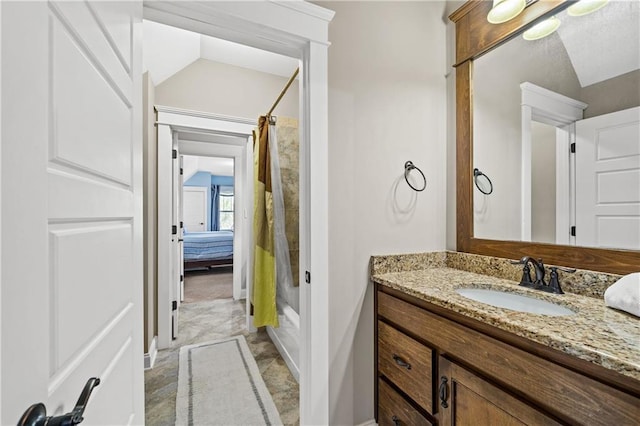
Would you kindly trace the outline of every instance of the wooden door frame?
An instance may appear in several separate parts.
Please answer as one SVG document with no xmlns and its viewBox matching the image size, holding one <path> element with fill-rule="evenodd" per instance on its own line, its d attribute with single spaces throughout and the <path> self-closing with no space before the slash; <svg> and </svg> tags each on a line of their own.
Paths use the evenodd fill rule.
<svg viewBox="0 0 640 426">
<path fill-rule="evenodd" d="M 185 186 L 183 183 L 182 190 L 184 194 L 185 190 L 187 192 L 200 192 L 204 194 L 205 198 L 205 202 L 203 206 L 204 221 L 205 229 L 204 231 L 206 231 L 207 223 L 206 225 L 207 217 L 207 207 L 208 207 L 206 202 L 207 196 L 207 191 L 211 189 L 206 187 L 200 186 Z M 184 201 L 182 206 L 184 212 Z M 186 227 L 186 222 L 185 225 Z M 184 196 L 183 199 L 184 200 Z"/>
</svg>

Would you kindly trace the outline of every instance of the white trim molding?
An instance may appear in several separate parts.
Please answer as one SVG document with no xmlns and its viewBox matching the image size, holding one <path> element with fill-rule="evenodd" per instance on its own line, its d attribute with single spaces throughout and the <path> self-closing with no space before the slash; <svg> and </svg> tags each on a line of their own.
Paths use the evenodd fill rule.
<svg viewBox="0 0 640 426">
<path fill-rule="evenodd" d="M 569 142 L 570 135 L 567 131 L 575 121 L 582 119 L 584 111 L 588 104 L 565 96 L 528 82 L 524 82 L 520 84 L 521 92 L 521 236 L 520 241 L 531 241 L 532 220 L 531 215 L 532 206 L 531 201 L 532 188 L 531 181 L 531 163 L 532 153 L 531 122 L 535 121 L 557 127 L 557 147 L 556 168 L 559 176 L 569 175 Z M 556 198 L 561 206 L 565 206 L 565 198 L 569 196 L 569 188 L 557 186 Z M 563 221 L 557 220 L 557 226 L 566 226 Z"/>
<path fill-rule="evenodd" d="M 157 112 L 158 144 L 158 258 L 164 258 L 168 264 L 158 263 L 158 346 L 161 350 L 170 346 L 172 336 L 171 319 L 172 315 L 171 306 L 172 296 L 170 274 L 171 267 L 170 260 L 164 251 L 168 248 L 168 243 L 163 243 L 160 238 L 161 233 L 168 241 L 171 220 L 172 202 L 170 181 L 161 181 L 160 176 L 171 175 L 171 162 L 165 159 L 171 156 L 167 140 L 176 137 L 180 154 L 191 155 L 214 156 L 234 158 L 234 185 L 236 189 L 235 211 L 234 220 L 237 225 L 234 234 L 234 252 L 233 297 L 237 300 L 242 299 L 242 287 L 244 282 L 246 289 L 251 281 L 251 254 L 252 228 L 245 212 L 253 211 L 252 161 L 251 148 L 249 143 L 255 124 L 253 120 L 159 106 L 154 106 Z M 215 143 L 215 134 L 232 134 L 240 137 L 238 144 L 223 144 Z M 188 138 L 195 133 L 209 137 L 194 142 Z"/>
<path fill-rule="evenodd" d="M 149 347 L 149 352 L 144 354 L 144 369 L 147 370 L 152 369 L 155 363 L 158 351 L 157 346 L 157 337 L 154 336 L 151 343 Z"/>
<path fill-rule="evenodd" d="M 328 201 L 328 26 L 335 12 L 302 1 L 202 2 L 167 1 L 144 1 L 144 17 L 161 23 L 300 59 L 301 102 L 300 121 L 301 131 L 300 154 L 300 274 L 308 270 L 313 278 L 312 285 L 301 285 L 300 321 L 300 424 L 329 424 L 331 418 L 329 393 L 339 385 L 329 382 L 329 298 L 330 286 L 329 280 Z"/>
</svg>

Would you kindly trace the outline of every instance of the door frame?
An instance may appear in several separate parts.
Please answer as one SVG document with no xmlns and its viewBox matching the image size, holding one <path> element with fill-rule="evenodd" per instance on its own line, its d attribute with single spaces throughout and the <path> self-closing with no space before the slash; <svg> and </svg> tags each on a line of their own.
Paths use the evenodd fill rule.
<svg viewBox="0 0 640 426">
<path fill-rule="evenodd" d="M 569 147 L 572 140 L 575 121 L 582 119 L 584 110 L 588 105 L 582 102 L 557 93 L 528 82 L 524 82 L 520 84 L 521 92 L 521 241 L 531 241 L 531 230 L 532 224 L 531 211 L 532 207 L 531 202 L 531 165 L 532 151 L 531 122 L 535 121 L 556 127 L 556 209 L 556 244 L 569 244 L 569 224 L 572 214 L 570 202 L 572 193 L 570 178 L 572 171 Z M 557 233 L 557 229 L 567 229 L 567 234 Z"/>
<path fill-rule="evenodd" d="M 176 283 L 172 283 L 170 251 L 171 232 L 172 220 L 171 180 L 162 177 L 171 175 L 171 141 L 176 141 L 182 155 L 201 155 L 230 157 L 234 158 L 234 181 L 241 196 L 236 201 L 237 209 L 233 220 L 240 224 L 234 233 L 233 286 L 234 299 L 242 299 L 242 282 L 244 277 L 247 290 L 251 281 L 250 247 L 252 240 L 252 227 L 248 226 L 248 215 L 239 213 L 252 211 L 252 150 L 248 150 L 248 141 L 257 123 L 253 120 L 225 116 L 156 105 L 158 144 L 158 215 L 157 225 L 158 241 L 157 245 L 158 255 L 157 275 L 158 283 L 157 299 L 158 349 L 170 348 L 172 340 L 172 302 L 176 296 L 172 290 Z M 243 145 L 213 143 L 201 141 L 218 134 L 243 138 Z M 187 137 L 190 133 L 198 136 L 198 141 L 190 141 Z"/>
<path fill-rule="evenodd" d="M 205 227 L 205 232 L 208 225 L 207 222 L 208 217 L 207 210 L 208 205 L 206 201 L 207 199 L 207 193 L 211 189 L 206 187 L 200 186 L 185 186 L 183 183 L 182 189 L 183 193 L 186 192 L 198 192 L 203 194 L 205 201 L 203 205 L 203 211 L 202 211 L 204 219 L 203 218 L 203 223 Z M 184 194 L 183 197 L 183 205 L 181 206 L 184 216 Z M 181 155 L 184 155 L 184 153 L 180 152 Z M 185 222 L 185 228 L 186 226 L 186 220 Z"/>
<path fill-rule="evenodd" d="M 301 59 L 300 121 L 301 127 L 300 154 L 300 275 L 308 272 L 313 284 L 301 285 L 300 348 L 300 424 L 330 424 L 329 395 L 329 319 L 330 313 L 329 300 L 328 189 L 328 25 L 336 12 L 305 2 L 190 2 L 170 1 L 164 2 L 144 1 L 143 17 L 146 19 Z"/>
<path fill-rule="evenodd" d="M 252 273 L 251 246 L 253 239 L 253 229 L 249 212 L 253 212 L 252 152 L 249 147 L 251 134 L 243 134 L 239 136 L 245 140 L 240 144 L 236 144 L 202 141 L 202 135 L 198 136 L 198 141 L 189 140 L 189 134 L 182 131 L 177 134 L 181 153 L 186 155 L 233 158 L 234 162 L 234 224 L 233 257 L 233 300 L 245 299 L 250 287 Z M 215 134 L 217 135 L 221 132 L 219 119 L 211 122 L 212 128 L 216 128 Z M 247 120 L 245 132 L 251 130 L 255 125 L 251 120 Z M 251 330 L 249 318 L 247 314 L 247 328 Z M 251 312 L 247 308 L 247 313 Z"/>
</svg>

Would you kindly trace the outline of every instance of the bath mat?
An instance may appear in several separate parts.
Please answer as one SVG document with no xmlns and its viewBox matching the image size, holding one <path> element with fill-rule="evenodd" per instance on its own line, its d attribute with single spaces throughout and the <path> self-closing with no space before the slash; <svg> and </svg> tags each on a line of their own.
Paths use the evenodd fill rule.
<svg viewBox="0 0 640 426">
<path fill-rule="evenodd" d="M 282 425 L 282 421 L 262 378 L 255 360 L 249 349 L 244 336 L 240 335 L 225 339 L 181 347 L 179 357 L 179 370 L 178 389 L 176 401 L 176 425 Z"/>
</svg>

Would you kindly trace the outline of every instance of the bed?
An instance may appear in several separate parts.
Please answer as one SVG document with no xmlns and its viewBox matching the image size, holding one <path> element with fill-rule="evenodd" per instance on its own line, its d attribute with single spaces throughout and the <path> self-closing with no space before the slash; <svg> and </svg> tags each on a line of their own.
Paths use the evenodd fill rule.
<svg viewBox="0 0 640 426">
<path fill-rule="evenodd" d="M 183 238 L 184 244 L 184 268 L 187 269 L 218 266 L 225 266 L 233 264 L 233 231 L 212 231 L 210 232 L 191 232 L 185 233 Z"/>
</svg>

